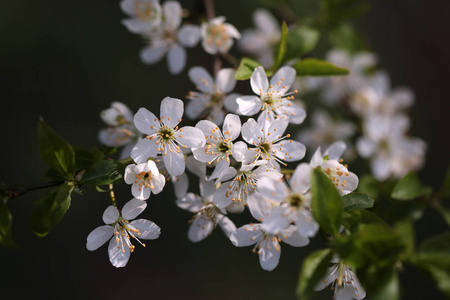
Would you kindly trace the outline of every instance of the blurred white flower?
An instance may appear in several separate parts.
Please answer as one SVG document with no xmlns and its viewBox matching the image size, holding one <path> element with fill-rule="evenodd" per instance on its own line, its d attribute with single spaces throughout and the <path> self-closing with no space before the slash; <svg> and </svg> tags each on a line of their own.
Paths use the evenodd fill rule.
<svg viewBox="0 0 450 300">
<path fill-rule="evenodd" d="M 186 24 L 180 27 L 182 19 L 182 7 L 177 1 L 167 1 L 162 5 L 163 16 L 163 20 L 161 24 L 144 35 L 149 41 L 149 46 L 148 46 L 141 50 L 140 55 L 142 61 L 146 64 L 152 64 L 161 60 L 167 52 L 167 61 L 170 74 L 177 74 L 184 70 L 186 62 L 186 52 L 185 47 L 193 47 L 200 41 L 200 30 L 199 26 Z"/>
<path fill-rule="evenodd" d="M 161 21 L 161 7 L 158 0 L 122 0 L 120 4 L 121 10 L 132 18 L 122 20 L 122 24 L 124 24 L 130 32 L 138 34 L 143 34 L 147 33 L 156 27 L 160 25 Z"/>
<path fill-rule="evenodd" d="M 254 11 L 252 15 L 253 22 L 256 27 L 255 29 L 247 29 L 242 32 L 242 37 L 239 41 L 238 44 L 244 53 L 252 55 L 266 68 L 270 68 L 273 64 L 273 50 L 275 45 L 280 41 L 281 35 L 281 29 L 277 20 L 268 10 L 260 8 Z"/>
<path fill-rule="evenodd" d="M 125 267 L 129 259 L 131 253 L 136 248 L 132 243 L 132 238 L 145 247 L 145 245 L 139 240 L 144 239 L 148 239 L 152 240 L 158 238 L 160 234 L 160 228 L 154 223 L 145 219 L 138 219 L 130 222 L 130 220 L 135 219 L 141 212 L 145 210 L 147 202 L 136 199 L 132 199 L 125 204 L 121 212 L 114 206 L 110 206 L 104 211 L 103 218 L 104 223 L 107 224 L 96 228 L 88 235 L 86 247 L 90 251 L 94 251 L 110 240 L 108 247 L 109 258 L 112 265 L 118 268 Z"/>
<path fill-rule="evenodd" d="M 186 108 L 186 115 L 191 119 L 206 119 L 211 121 L 218 125 L 222 124 L 225 115 L 224 108 L 231 112 L 237 112 L 236 98 L 240 95 L 234 93 L 229 94 L 234 88 L 236 84 L 236 79 L 234 78 L 235 70 L 230 68 L 222 69 L 217 73 L 215 81 L 212 77 L 203 67 L 199 67 L 197 66 L 190 69 L 188 74 L 190 79 L 196 86 L 199 92 L 190 91 L 186 98 L 190 100 Z"/>
<path fill-rule="evenodd" d="M 161 105 L 160 120 L 151 112 L 144 108 L 140 108 L 134 117 L 134 121 L 136 128 L 147 136 L 136 144 L 131 153 L 131 156 L 137 164 L 146 162 L 150 157 L 155 158 L 157 154 L 161 154 L 166 168 L 170 175 L 175 176 L 181 175 L 185 170 L 185 157 L 182 151 L 181 147 L 188 149 L 193 148 L 199 148 L 205 146 L 205 138 L 203 133 L 200 129 L 190 126 L 179 128 L 178 127 L 184 112 L 184 105 L 182 101 L 174 98 L 167 97 L 162 100 Z"/>
<path fill-rule="evenodd" d="M 239 106 L 239 112 L 246 116 L 251 116 L 261 112 L 258 118 L 258 122 L 261 120 L 267 120 L 271 121 L 280 116 L 287 116 L 290 123 L 297 124 L 301 124 L 307 115 L 304 110 L 292 101 L 295 96 L 289 96 L 298 91 L 287 93 L 296 78 L 296 72 L 294 68 L 287 66 L 280 68 L 272 77 L 269 81 L 263 67 L 259 65 L 253 72 L 250 79 L 251 88 L 257 96 L 239 96 L 236 101 Z"/>
<path fill-rule="evenodd" d="M 233 39 L 239 39 L 241 36 L 237 29 L 232 25 L 228 23 L 225 23 L 225 17 L 221 16 L 209 20 L 201 25 L 201 31 L 202 45 L 205 51 L 210 54 L 225 53 L 232 47 L 233 43 Z"/>
<path fill-rule="evenodd" d="M 230 239 L 235 246 L 242 247 L 254 245 L 253 252 L 258 253 L 261 267 L 267 271 L 271 271 L 276 268 L 279 262 L 281 251 L 280 242 L 282 241 L 292 246 L 297 247 L 305 246 L 310 243 L 308 238 L 299 234 L 295 226 L 287 224 L 285 227 L 270 233 L 264 230 L 265 223 L 274 208 L 271 202 L 266 200 L 257 193 L 248 199 L 248 206 L 253 217 L 262 223 L 250 223 L 239 228 L 233 233 L 231 235 Z"/>
</svg>

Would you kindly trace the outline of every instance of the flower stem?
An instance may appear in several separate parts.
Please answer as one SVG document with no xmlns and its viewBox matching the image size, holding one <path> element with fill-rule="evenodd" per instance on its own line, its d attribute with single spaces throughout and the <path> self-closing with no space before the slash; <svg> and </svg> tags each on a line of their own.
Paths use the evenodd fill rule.
<svg viewBox="0 0 450 300">
<path fill-rule="evenodd" d="M 42 189 L 56 186 L 60 185 L 65 182 L 63 181 L 54 181 L 50 182 L 47 182 L 32 184 L 24 186 L 18 187 L 17 185 L 16 187 L 12 186 L 8 188 L 5 189 L 9 197 L 9 199 L 15 198 L 21 196 L 30 191 Z"/>
<path fill-rule="evenodd" d="M 115 196 L 113 188 L 113 184 L 109 184 L 109 188 L 111 200 L 113 206 L 117 208 L 116 199 L 115 201 Z"/>
</svg>

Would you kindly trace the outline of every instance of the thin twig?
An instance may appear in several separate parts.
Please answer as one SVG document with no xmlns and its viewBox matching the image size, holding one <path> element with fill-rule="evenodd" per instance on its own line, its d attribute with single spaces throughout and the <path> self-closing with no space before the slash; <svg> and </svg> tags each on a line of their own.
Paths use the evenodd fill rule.
<svg viewBox="0 0 450 300">
<path fill-rule="evenodd" d="M 63 181 L 51 181 L 53 182 L 48 182 L 33 184 L 23 187 L 25 188 L 11 187 L 6 189 L 7 194 L 8 192 L 9 199 L 15 198 L 21 196 L 30 191 L 47 188 L 56 186 L 60 185 L 65 182 Z"/>
<path fill-rule="evenodd" d="M 109 184 L 109 188 L 111 200 L 113 206 L 117 208 L 116 199 L 115 201 L 115 196 L 113 188 L 113 184 Z"/>
</svg>

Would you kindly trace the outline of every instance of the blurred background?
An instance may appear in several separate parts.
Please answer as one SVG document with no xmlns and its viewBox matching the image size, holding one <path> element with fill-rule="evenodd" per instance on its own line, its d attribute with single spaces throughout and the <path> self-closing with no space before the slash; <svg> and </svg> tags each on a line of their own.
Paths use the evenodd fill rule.
<svg viewBox="0 0 450 300">
<path fill-rule="evenodd" d="M 168 74 L 165 60 L 148 67 L 140 62 L 138 52 L 144 45 L 139 37 L 128 32 L 120 21 L 126 17 L 120 10 L 119 1 L 44 1 L 17 0 L 0 2 L 0 28 L 1 102 L 0 119 L 3 128 L 1 154 L 0 182 L 11 184 L 39 183 L 47 168 L 38 155 L 36 127 L 40 116 L 60 135 L 72 144 L 90 149 L 98 145 L 97 132 L 103 125 L 98 114 L 113 101 L 125 102 L 134 112 L 141 106 L 158 113 L 161 100 L 166 96 L 184 99 L 188 91 L 194 88 L 187 78 L 187 70 L 193 65 L 211 66 L 212 57 L 204 53 L 200 46 L 188 50 L 188 62 L 185 71 L 175 76 Z M 283 244 L 280 265 L 272 272 L 263 271 L 251 247 L 235 249 L 219 230 L 199 244 L 189 242 L 186 235 L 191 214 L 176 207 L 173 193 L 169 184 L 162 194 L 150 198 L 142 217 L 152 220 L 163 229 L 159 239 L 148 242 L 145 249 L 137 246 L 126 268 L 118 269 L 111 266 L 105 246 L 93 252 L 86 250 L 86 237 L 95 228 L 103 224 L 101 215 L 110 202 L 108 194 L 87 190 L 84 196 L 73 195 L 71 207 L 66 216 L 46 238 L 38 238 L 32 231 L 30 225 L 32 203 L 46 191 L 31 192 L 7 203 L 13 217 L 13 237 L 20 247 L 17 251 L 0 247 L 0 278 L 2 299 L 24 299 L 31 295 L 35 299 L 121 299 L 133 297 L 147 297 L 155 299 L 295 299 L 295 291 L 302 259 L 320 244 L 320 237 L 313 239 L 310 247 L 294 248 Z M 438 188 L 449 163 L 450 144 L 448 132 L 450 128 L 448 86 L 450 75 L 450 60 L 448 56 L 450 29 L 450 7 L 447 0 L 422 0 L 400 1 L 370 0 L 371 11 L 356 20 L 357 26 L 370 42 L 372 49 L 380 58 L 379 67 L 390 72 L 393 86 L 410 86 L 416 94 L 416 103 L 411 112 L 413 123 L 411 133 L 428 142 L 427 162 L 420 175 L 425 184 Z M 261 1 L 215 1 L 216 15 L 223 15 L 240 30 L 254 26 L 249 16 Z M 431 282 L 415 270 L 406 269 L 408 274 L 401 275 L 404 299 L 442 299 L 443 295 L 435 289 Z M 435 212 L 430 210 L 418 224 L 417 239 L 449 229 Z M 121 206 L 131 198 L 130 186 L 116 187 L 117 200 Z M 308 1 L 294 1 L 296 10 L 305 15 L 315 7 Z M 181 1 L 184 8 L 194 10 L 202 7 L 200 0 Z M 247 214 L 235 217 L 237 227 L 251 220 Z M 317 294 L 317 299 L 331 299 L 329 291 Z M 248 84 L 237 85 L 245 90 Z"/>
</svg>

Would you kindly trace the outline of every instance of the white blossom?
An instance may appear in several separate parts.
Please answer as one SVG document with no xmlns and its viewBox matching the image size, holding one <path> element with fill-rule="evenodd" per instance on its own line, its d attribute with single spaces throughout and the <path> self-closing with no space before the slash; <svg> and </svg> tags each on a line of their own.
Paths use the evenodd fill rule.
<svg viewBox="0 0 450 300">
<path fill-rule="evenodd" d="M 188 237 L 190 241 L 195 242 L 201 241 L 211 234 L 213 230 L 218 225 L 229 239 L 231 233 L 235 231 L 236 227 L 232 221 L 226 216 L 226 210 L 218 208 L 212 201 L 213 196 L 216 189 L 214 182 L 210 181 L 200 180 L 200 196 L 192 193 L 188 193 L 183 197 L 177 198 L 176 204 L 181 208 L 194 213 L 193 219 L 191 220 L 188 232 Z"/>
<path fill-rule="evenodd" d="M 220 16 L 207 21 L 209 22 L 204 22 L 201 26 L 201 31 L 202 45 L 205 51 L 210 54 L 225 53 L 232 47 L 233 43 L 233 39 L 239 39 L 241 36 L 237 29 L 232 25 L 228 23 L 225 23 L 225 17 Z"/>
<path fill-rule="evenodd" d="M 145 219 L 138 219 L 130 222 L 130 220 L 135 219 L 141 212 L 145 210 L 147 202 L 136 199 L 132 199 L 126 203 L 120 213 L 117 208 L 111 205 L 104 211 L 103 218 L 104 223 L 107 224 L 96 228 L 88 235 L 86 247 L 90 251 L 94 251 L 110 240 L 108 248 L 109 259 L 113 266 L 117 267 L 125 267 L 129 259 L 131 252 L 134 252 L 135 247 L 132 243 L 133 239 L 143 246 L 147 246 L 140 241 L 142 239 L 148 239 L 152 240 L 158 238 L 160 234 L 160 228 L 154 223 Z"/>
<path fill-rule="evenodd" d="M 127 166 L 125 170 L 124 179 L 127 184 L 132 184 L 132 195 L 137 199 L 142 200 L 146 200 L 150 197 L 151 193 L 156 194 L 161 192 L 165 184 L 165 179 L 163 175 L 159 171 L 154 161 L 150 160 L 144 163 L 135 165 L 136 164 L 131 164 Z"/>
<path fill-rule="evenodd" d="M 267 9 L 258 8 L 252 15 L 253 22 L 256 27 L 257 28 L 244 30 L 238 44 L 243 52 L 249 54 L 254 55 L 261 64 L 266 68 L 270 68 L 273 64 L 273 50 L 276 44 L 280 41 L 281 35 L 281 31 L 279 23 L 273 15 Z"/>
<path fill-rule="evenodd" d="M 148 32 L 160 25 L 162 13 L 161 12 L 161 7 L 158 0 L 122 0 L 120 4 L 121 8 L 123 12 L 131 17 L 122 21 L 123 26 L 124 24 L 130 32 L 138 34 L 143 34 Z"/>
<path fill-rule="evenodd" d="M 334 265 L 328 269 L 324 278 L 315 288 L 316 292 L 329 286 L 334 291 L 334 295 L 333 299 L 340 300 L 363 299 L 366 297 L 366 293 L 359 281 L 356 275 L 346 264 L 341 261 L 337 259 L 333 259 L 332 261 Z"/>
<path fill-rule="evenodd" d="M 256 95 L 244 96 L 238 97 L 236 101 L 239 106 L 239 112 L 246 116 L 251 116 L 261 112 L 258 118 L 258 121 L 263 119 L 271 121 L 278 117 L 285 116 L 289 117 L 289 122 L 295 124 L 300 124 L 304 121 L 306 114 L 304 110 L 293 101 L 294 97 L 292 94 L 298 92 L 287 93 L 294 81 L 296 76 L 296 72 L 294 68 L 287 66 L 280 68 L 272 77 L 269 81 L 263 67 L 259 65 L 253 72 L 250 79 L 251 88 Z"/>
<path fill-rule="evenodd" d="M 197 66 L 190 69 L 188 74 L 190 79 L 196 86 L 199 91 L 198 92 L 190 91 L 186 98 L 190 100 L 186 108 L 186 115 L 191 119 L 198 119 L 198 118 L 210 120 L 218 125 L 222 125 L 225 114 L 224 108 L 232 112 L 236 112 L 237 108 L 236 99 L 239 95 L 235 93 L 228 94 L 234 89 L 237 80 L 233 77 L 235 73 L 234 69 L 228 68 L 222 69 L 217 73 L 215 81 L 212 77 L 203 67 L 199 67 Z"/>
<path fill-rule="evenodd" d="M 184 70 L 186 62 L 186 52 L 185 47 L 193 47 L 200 41 L 200 30 L 198 26 L 194 25 L 186 24 L 180 27 L 182 19 L 182 7 L 177 1 L 165 1 L 162 7 L 163 15 L 163 22 L 145 35 L 149 41 L 149 45 L 140 51 L 140 56 L 142 61 L 146 64 L 153 64 L 161 60 L 167 53 L 167 62 L 170 74 L 177 74 Z"/>
<path fill-rule="evenodd" d="M 134 121 L 136 128 L 147 136 L 136 144 L 131 153 L 131 156 L 137 164 L 145 162 L 150 158 L 154 158 L 157 154 L 161 154 L 166 168 L 170 175 L 175 176 L 181 175 L 185 170 L 185 157 L 181 147 L 188 149 L 193 148 L 199 148 L 205 146 L 205 138 L 203 133 L 200 129 L 189 126 L 178 128 L 180 122 L 183 115 L 184 107 L 182 100 L 167 97 L 162 100 L 159 119 L 151 112 L 144 108 L 140 108 L 134 117 Z"/>
<path fill-rule="evenodd" d="M 309 242 L 308 238 L 299 234 L 295 226 L 289 225 L 271 233 L 265 231 L 264 227 L 266 220 L 270 215 L 274 207 L 271 202 L 261 197 L 262 196 L 258 193 L 248 199 L 248 206 L 253 217 L 262 223 L 250 223 L 239 228 L 233 233 L 231 235 L 230 239 L 235 246 L 242 247 L 254 245 L 253 252 L 259 254 L 260 265 L 264 270 L 271 271 L 276 268 L 279 262 L 281 251 L 280 242 L 282 241 L 292 246 L 297 247 L 306 246 Z"/>
</svg>

